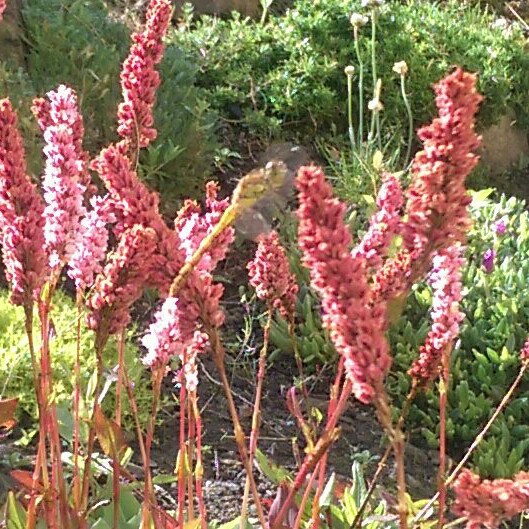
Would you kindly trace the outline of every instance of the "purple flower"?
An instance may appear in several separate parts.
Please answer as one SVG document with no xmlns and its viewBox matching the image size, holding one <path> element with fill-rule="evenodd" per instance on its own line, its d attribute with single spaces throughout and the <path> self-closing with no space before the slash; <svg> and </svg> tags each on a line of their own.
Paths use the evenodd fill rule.
<svg viewBox="0 0 529 529">
<path fill-rule="evenodd" d="M 508 221 L 508 217 L 505 216 L 500 219 L 494 223 L 493 228 L 493 229 L 496 234 L 501 236 L 505 234 L 507 230 Z"/>
<path fill-rule="evenodd" d="M 491 273 L 494 267 L 494 261 L 496 253 L 493 249 L 489 248 L 485 253 L 483 257 L 483 267 L 486 273 Z"/>
</svg>

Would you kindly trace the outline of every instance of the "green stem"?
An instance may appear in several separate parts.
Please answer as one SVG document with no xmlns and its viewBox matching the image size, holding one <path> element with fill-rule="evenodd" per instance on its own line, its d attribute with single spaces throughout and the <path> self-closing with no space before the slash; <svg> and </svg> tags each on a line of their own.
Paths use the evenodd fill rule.
<svg viewBox="0 0 529 529">
<path fill-rule="evenodd" d="M 407 167 L 410 160 L 411 153 L 411 149 L 413 138 L 413 116 L 410 104 L 406 94 L 405 85 L 405 76 L 401 74 L 400 78 L 401 82 L 401 92 L 408 116 L 408 141 L 405 161 L 404 168 Z"/>
<path fill-rule="evenodd" d="M 364 118 L 363 114 L 364 110 L 364 64 L 361 55 L 359 46 L 358 29 L 356 26 L 354 29 L 354 45 L 357 59 L 359 67 L 359 78 L 358 82 L 359 100 L 359 114 L 358 137 L 358 143 L 361 149 L 363 138 L 363 124 Z"/>
<path fill-rule="evenodd" d="M 372 70 L 373 92 L 373 98 L 376 98 L 377 84 L 377 78 L 376 47 L 376 9 L 373 9 L 371 13 L 371 64 Z M 370 139 L 373 139 L 375 134 L 375 126 L 377 121 L 376 117 L 376 113 L 377 112 L 373 111 L 371 119 Z M 377 130 L 377 135 L 379 135 L 379 130 Z"/>
<path fill-rule="evenodd" d="M 347 74 L 347 78 L 348 98 L 348 127 L 349 137 L 351 145 L 352 151 L 353 157 L 354 155 L 356 146 L 355 143 L 355 135 L 353 121 L 353 112 L 352 89 L 352 75 Z"/>
</svg>

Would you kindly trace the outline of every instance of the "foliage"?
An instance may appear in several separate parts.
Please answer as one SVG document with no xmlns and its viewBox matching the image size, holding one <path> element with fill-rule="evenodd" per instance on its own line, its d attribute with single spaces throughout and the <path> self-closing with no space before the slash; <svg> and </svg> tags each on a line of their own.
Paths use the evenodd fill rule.
<svg viewBox="0 0 529 529">
<path fill-rule="evenodd" d="M 529 218 L 524 201 L 502 196 L 497 201 L 488 197 L 491 190 L 475 192 L 472 208 L 474 226 L 469 235 L 468 264 L 464 276 L 465 295 L 462 305 L 466 318 L 458 341 L 452 355 L 451 386 L 449 393 L 449 417 L 447 426 L 452 445 L 464 450 L 484 425 L 512 382 L 519 369 L 518 351 L 523 344 L 529 325 L 529 264 L 526 258 L 529 247 Z M 522 389 L 511 401 L 475 454 L 473 461 L 483 476 L 502 477 L 510 476 L 529 460 L 528 429 L 525 425 L 529 419 L 527 404 L 529 397 L 527 385 L 522 385 Z M 394 352 L 394 371 L 389 389 L 402 401 L 410 389 L 405 373 L 423 340 L 429 325 L 427 313 L 430 305 L 431 290 L 421 285 L 410 296 L 408 307 L 402 318 L 391 330 L 391 340 Z M 421 435 L 431 447 L 437 447 L 438 397 L 435 390 L 418 397 L 410 413 L 409 422 L 412 432 Z M 482 267 L 483 255 L 488 248 L 494 248 L 497 254 L 494 268 L 488 275 Z M 493 223 L 505 216 L 509 219 L 506 233 L 502 236 L 494 234 Z"/>
<path fill-rule="evenodd" d="M 304 285 L 301 289 L 296 306 L 296 312 L 299 323 L 296 329 L 296 344 L 301 360 L 310 370 L 327 363 L 336 361 L 336 351 L 326 336 L 322 331 L 319 307 L 316 302 L 308 287 Z M 277 348 L 277 352 L 285 353 L 290 355 L 294 354 L 294 345 L 288 331 L 288 323 L 278 315 L 270 331 L 270 342 Z M 271 360 L 276 356 L 271 354 Z"/>
<path fill-rule="evenodd" d="M 163 195 L 165 208 L 174 208 L 175 200 L 199 195 L 212 168 L 214 155 L 219 151 L 215 137 L 216 115 L 210 109 L 206 100 L 194 85 L 198 67 L 188 60 L 178 46 L 172 46 L 167 49 L 160 67 L 162 82 L 158 92 L 154 115 L 157 128 L 159 132 L 156 141 L 140 154 L 140 176 L 155 189 Z"/>
<path fill-rule="evenodd" d="M 33 421 L 37 415 L 37 408 L 28 343 L 24 327 L 24 312 L 21 307 L 13 306 L 9 301 L 9 293 L 3 289 L 0 293 L 0 348 L 2 352 L 2 361 L 0 365 L 0 396 L 17 396 L 19 400 L 19 412 L 25 412 Z M 74 386 L 74 368 L 76 352 L 76 318 L 71 316 L 77 313 L 76 305 L 66 294 L 58 293 L 55 299 L 52 316 L 55 333 L 52 343 L 53 372 L 56 381 L 54 394 L 57 405 L 64 415 L 67 408 L 64 404 L 71 403 Z M 136 388 L 136 397 L 139 403 L 147 403 L 141 407 L 143 418 L 148 414 L 147 410 L 150 399 L 150 393 L 144 371 L 139 361 L 137 347 L 131 342 L 132 334 L 130 332 L 126 348 L 126 355 L 131 376 Z M 80 344 L 81 348 L 81 374 L 83 386 L 87 387 L 95 368 L 95 358 L 93 352 L 93 333 L 87 330 L 83 324 Z M 113 365 L 116 361 L 116 347 L 112 344 L 106 353 L 107 365 Z M 113 410 L 113 392 L 109 391 L 104 402 L 107 410 Z M 37 347 L 40 340 L 35 337 Z M 34 431 L 30 430 L 28 434 L 33 435 Z"/>
<path fill-rule="evenodd" d="M 102 145 L 115 140 L 116 109 L 120 98 L 119 71 L 130 41 L 128 28 L 121 22 L 109 16 L 106 6 L 101 0 L 90 2 L 79 0 L 33 0 L 24 7 L 24 19 L 30 44 L 27 62 L 29 75 L 37 93 L 42 94 L 62 83 L 69 84 L 82 95 L 80 102 L 86 128 L 85 147 L 95 153 Z M 214 132 L 215 114 L 209 111 L 209 105 L 195 86 L 196 67 L 177 47 L 173 46 L 167 50 L 160 68 L 162 83 L 158 92 L 155 114 L 155 123 L 159 133 L 158 139 L 140 158 L 140 174 L 157 190 L 163 193 L 167 208 L 175 206 L 175 200 L 194 195 L 201 188 L 212 166 L 216 145 Z"/>
<path fill-rule="evenodd" d="M 103 2 L 99 0 L 89 3 L 77 0 L 34 0 L 26 3 L 23 12 L 24 21 L 30 46 L 27 58 L 27 69 L 37 93 L 42 94 L 54 88 L 61 83 L 66 83 L 82 94 L 81 106 L 87 133 L 86 146 L 90 150 L 112 139 L 117 105 L 120 97 L 119 74 L 121 61 L 125 55 L 129 41 L 129 32 L 124 25 L 110 18 Z"/>
<path fill-rule="evenodd" d="M 264 138 L 282 135 L 328 133 L 336 126 L 339 132 L 345 130 L 346 81 L 343 71 L 348 64 L 356 65 L 352 28 L 349 22 L 350 12 L 361 10 L 359 1 L 333 0 L 296 0 L 292 8 L 284 16 L 272 15 L 264 25 L 235 15 L 226 21 L 204 17 L 192 24 L 187 20 L 183 30 L 173 35 L 173 39 L 201 65 L 198 83 L 209 92 L 211 104 L 242 126 Z M 527 77 L 528 60 L 521 31 L 515 28 L 508 36 L 493 27 L 493 16 L 455 0 L 437 3 L 414 1 L 408 2 L 389 2 L 379 17 L 377 33 L 379 69 L 377 74 L 382 80 L 383 119 L 387 121 L 391 131 L 406 121 L 406 110 L 399 94 L 398 77 L 392 70 L 393 64 L 404 59 L 409 65 L 409 94 L 416 124 L 423 124 L 432 114 L 431 84 L 455 64 L 479 73 L 479 90 L 486 96 L 480 116 L 482 126 L 491 123 L 510 106 L 516 110 L 520 125 L 525 127 L 529 122 L 527 99 L 529 92 Z M 369 25 L 360 29 L 362 54 L 366 63 L 366 94 L 374 92 L 369 63 L 370 43 Z"/>
</svg>

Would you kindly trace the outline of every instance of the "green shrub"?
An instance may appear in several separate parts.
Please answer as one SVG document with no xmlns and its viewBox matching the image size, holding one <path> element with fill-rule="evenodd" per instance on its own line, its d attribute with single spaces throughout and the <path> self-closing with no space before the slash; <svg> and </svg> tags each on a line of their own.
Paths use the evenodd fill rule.
<svg viewBox="0 0 529 529">
<path fill-rule="evenodd" d="M 123 23 L 110 16 L 102 0 L 31 0 L 25 4 L 24 17 L 30 47 L 27 61 L 29 74 L 37 93 L 42 94 L 62 83 L 72 86 L 79 94 L 81 108 L 85 122 L 85 148 L 94 153 L 103 146 L 116 139 L 116 110 L 121 97 L 119 73 L 130 44 L 130 32 Z M 149 149 L 141 153 L 139 172 L 164 198 L 166 207 L 173 207 L 176 199 L 196 195 L 212 167 L 216 145 L 214 125 L 217 119 L 200 92 L 194 85 L 197 67 L 175 46 L 168 48 L 160 67 L 161 83 L 154 112 L 158 138 Z"/>
<path fill-rule="evenodd" d="M 225 20 L 204 17 L 172 36 L 201 66 L 199 84 L 209 92 L 212 105 L 255 133 L 265 137 L 283 135 L 312 137 L 315 131 L 329 133 L 334 125 L 343 131 L 346 126 L 346 82 L 343 70 L 347 64 L 356 65 L 352 30 L 349 20 L 351 13 L 359 8 L 360 1 L 340 0 L 295 0 L 291 9 L 283 16 L 271 16 L 265 25 L 238 16 Z M 494 17 L 457 0 L 435 3 L 416 0 L 408 2 L 388 2 L 380 16 L 377 36 L 379 75 L 382 79 L 383 118 L 395 129 L 406 123 L 405 109 L 400 96 L 397 75 L 391 71 L 395 61 L 406 60 L 410 70 L 409 91 L 416 124 L 426 122 L 432 114 L 431 84 L 439 80 L 455 63 L 480 74 L 479 88 L 486 98 L 479 118 L 482 125 L 490 124 L 510 106 L 516 110 L 520 126 L 529 125 L 529 81 L 525 73 L 529 65 L 522 33 L 516 28 L 509 37 L 492 27 Z M 369 52 L 370 30 L 367 25 L 361 31 L 361 42 L 366 68 L 365 80 L 368 94 L 372 92 Z"/>
<path fill-rule="evenodd" d="M 9 293 L 5 290 L 0 290 L 0 349 L 2 353 L 0 365 L 0 397 L 19 397 L 19 411 L 33 418 L 37 417 L 37 407 L 34 389 L 31 360 L 24 324 L 24 312 L 21 307 L 13 306 L 9 301 Z M 54 380 L 54 398 L 58 406 L 65 411 L 69 407 L 61 405 L 71 401 L 75 382 L 74 371 L 76 352 L 76 304 L 66 295 L 59 292 L 55 295 L 51 318 L 55 329 L 51 342 L 52 365 Z M 138 349 L 130 340 L 129 335 L 126 346 L 126 360 L 130 376 L 135 385 L 135 395 L 144 420 L 149 414 L 151 395 L 148 385 L 148 377 L 139 359 Z M 83 326 L 81 338 L 81 367 L 82 387 L 86 389 L 95 369 L 95 356 L 93 344 L 93 333 Z M 113 365 L 118 361 L 115 344 L 111 345 L 104 354 L 108 355 L 106 365 Z M 111 389 L 103 402 L 107 410 L 113 410 L 113 392 Z M 127 405 L 124 410 L 128 426 L 132 425 Z M 36 344 L 38 349 L 39 337 L 35 336 Z"/>
<path fill-rule="evenodd" d="M 43 94 L 62 83 L 70 85 L 78 92 L 86 130 L 86 147 L 92 151 L 115 138 L 115 115 L 120 96 L 119 74 L 121 63 L 126 54 L 129 43 L 129 32 L 123 24 L 110 18 L 103 2 L 98 0 L 88 2 L 77 0 L 29 0 L 25 5 L 23 12 L 24 22 L 29 43 L 29 52 L 27 56 L 27 69 L 38 94 Z"/>
<path fill-rule="evenodd" d="M 466 317 L 452 355 L 451 366 L 451 383 L 448 395 L 449 413 L 447 425 L 450 444 L 456 456 L 469 445 L 487 421 L 513 381 L 520 368 L 519 352 L 529 332 L 529 218 L 524 201 L 503 196 L 496 202 L 486 197 L 490 190 L 475 192 L 472 208 L 474 226 L 470 233 L 467 257 L 468 265 L 464 273 L 463 282 L 465 295 L 461 305 Z M 529 455 L 528 427 L 529 415 L 529 386 L 524 382 L 520 390 L 512 399 L 473 458 L 474 464 L 479 467 L 480 474 L 494 477 L 509 476 L 520 468 Z M 394 372 L 390 381 L 391 391 L 401 403 L 409 390 L 409 379 L 405 374 L 424 339 L 430 325 L 428 315 L 431 298 L 431 289 L 422 285 L 410 295 L 408 307 L 403 317 L 391 330 L 391 340 L 394 357 Z M 418 397 L 410 413 L 408 424 L 417 441 L 421 436 L 432 447 L 437 446 L 438 411 L 438 395 L 436 389 Z M 488 248 L 494 248 L 497 253 L 494 269 L 487 275 L 482 266 L 483 255 Z M 504 216 L 509 218 L 507 233 L 502 236 L 494 235 L 493 223 Z"/>
</svg>

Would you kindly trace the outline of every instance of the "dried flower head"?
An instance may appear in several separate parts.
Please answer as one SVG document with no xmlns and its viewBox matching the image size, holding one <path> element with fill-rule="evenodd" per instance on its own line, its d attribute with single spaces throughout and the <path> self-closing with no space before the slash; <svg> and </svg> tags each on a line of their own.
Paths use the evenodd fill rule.
<svg viewBox="0 0 529 529">
<path fill-rule="evenodd" d="M 16 304 L 29 306 L 37 295 L 46 278 L 47 270 L 47 259 L 44 250 L 44 204 L 35 186 L 26 172 L 25 155 L 22 138 L 17 128 L 17 117 L 9 100 L 4 98 L 0 103 L 0 231 L 4 264 L 7 279 L 11 284 L 11 301 Z"/>
<path fill-rule="evenodd" d="M 392 68 L 394 72 L 403 77 L 405 77 L 408 73 L 408 67 L 406 62 L 404 61 L 399 61 L 394 64 Z"/>
<path fill-rule="evenodd" d="M 382 103 L 378 97 L 375 97 L 368 102 L 368 109 L 373 112 L 376 113 L 381 112 L 384 108 Z"/>
<path fill-rule="evenodd" d="M 458 516 L 467 517 L 466 529 L 478 529 L 483 526 L 489 529 L 493 529 L 499 526 L 503 521 L 507 521 L 529 508 L 529 472 L 520 472 L 511 479 L 482 480 L 479 476 L 467 469 L 463 469 L 452 486 L 456 497 L 453 507 L 453 512 Z"/>
<path fill-rule="evenodd" d="M 316 167 L 303 167 L 298 171 L 297 184 L 300 205 L 298 211 L 299 224 L 298 237 L 303 262 L 310 272 L 312 286 L 321 297 L 324 325 L 328 330 L 338 353 L 344 356 L 346 373 L 353 386 L 353 393 L 361 402 L 370 403 L 381 388 L 391 362 L 384 332 L 386 324 L 385 315 L 386 308 L 383 302 L 373 305 L 370 288 L 367 282 L 365 261 L 361 256 L 353 257 L 350 252 L 351 235 L 344 221 L 345 205 L 333 197 L 331 186 L 327 183 L 322 170 Z"/>
<path fill-rule="evenodd" d="M 355 28 L 358 28 L 364 26 L 368 21 L 369 20 L 367 16 L 366 16 L 356 12 L 351 15 L 350 20 L 351 25 Z"/>
<path fill-rule="evenodd" d="M 344 68 L 344 72 L 347 77 L 352 77 L 354 74 L 355 70 L 354 66 L 350 65 L 349 65 Z"/>
<path fill-rule="evenodd" d="M 520 352 L 520 358 L 522 361 L 523 362 L 527 362 L 525 361 L 529 360 L 529 338 L 527 338 L 525 343 L 524 344 L 524 345 Z"/>
<path fill-rule="evenodd" d="M 385 4 L 385 0 L 362 0 L 361 5 L 363 8 L 376 9 L 381 7 Z"/>
<path fill-rule="evenodd" d="M 291 272 L 286 252 L 280 242 L 277 232 L 273 231 L 271 233 L 260 238 L 254 259 L 247 264 L 251 284 L 256 290 L 258 298 L 266 301 L 279 310 L 284 317 L 290 321 L 294 318 L 295 305 L 298 288 L 295 277 Z"/>
</svg>

